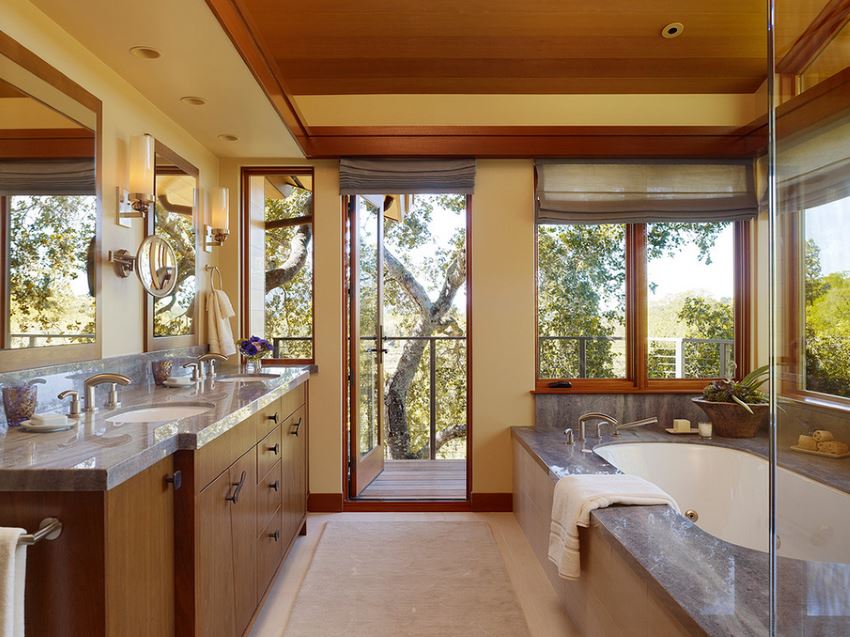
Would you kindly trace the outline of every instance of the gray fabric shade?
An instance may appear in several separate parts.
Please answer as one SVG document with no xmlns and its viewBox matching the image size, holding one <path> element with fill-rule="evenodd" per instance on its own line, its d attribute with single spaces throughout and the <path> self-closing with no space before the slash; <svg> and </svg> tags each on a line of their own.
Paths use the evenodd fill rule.
<svg viewBox="0 0 850 637">
<path fill-rule="evenodd" d="M 64 159 L 60 160 L 0 160 L 0 195 L 96 195 L 95 176 L 95 162 L 91 159 Z"/>
<path fill-rule="evenodd" d="M 437 159 L 431 160 L 409 159 L 341 159 L 340 164 L 340 194 L 345 195 L 368 194 L 434 194 L 445 193 L 472 194 L 474 190 L 476 163 L 474 159 Z"/>
<path fill-rule="evenodd" d="M 577 224 L 679 222 L 717 222 L 747 220 L 756 216 L 758 209 L 751 162 L 667 161 L 563 161 L 546 160 L 536 162 L 538 180 L 536 218 L 538 223 L 568 223 Z"/>
</svg>

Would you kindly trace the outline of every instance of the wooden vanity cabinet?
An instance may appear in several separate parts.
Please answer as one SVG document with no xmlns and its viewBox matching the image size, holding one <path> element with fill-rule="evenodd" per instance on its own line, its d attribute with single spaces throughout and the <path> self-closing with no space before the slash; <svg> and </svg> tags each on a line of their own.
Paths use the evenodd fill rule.
<svg viewBox="0 0 850 637">
<path fill-rule="evenodd" d="M 306 511 L 306 436 L 307 432 L 306 387 L 302 384 L 196 452 L 178 452 L 177 464 L 193 474 L 192 487 L 185 492 L 175 527 L 178 545 L 177 578 L 177 634 L 210 637 L 233 637 L 245 633 L 271 581 L 294 538 L 304 526 Z"/>
</svg>

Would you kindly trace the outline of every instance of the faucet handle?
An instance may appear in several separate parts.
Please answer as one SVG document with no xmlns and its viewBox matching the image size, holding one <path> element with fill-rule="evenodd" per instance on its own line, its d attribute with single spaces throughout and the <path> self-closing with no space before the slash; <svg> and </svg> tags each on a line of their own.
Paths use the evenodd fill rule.
<svg viewBox="0 0 850 637">
<path fill-rule="evenodd" d="M 564 428 L 564 434 L 566 437 L 566 445 L 574 445 L 574 430 L 570 427 Z"/>
<path fill-rule="evenodd" d="M 198 382 L 200 379 L 200 370 L 199 363 L 195 362 L 191 362 L 181 365 L 185 369 L 192 369 L 192 374 L 191 378 L 193 382 Z"/>
<path fill-rule="evenodd" d="M 79 393 L 74 390 L 65 390 L 58 395 L 58 400 L 63 400 L 68 397 L 71 398 L 68 415 L 70 417 L 80 417 L 80 406 Z"/>
<path fill-rule="evenodd" d="M 108 398 L 105 406 L 109 409 L 113 409 L 121 406 L 121 402 L 119 398 L 118 386 L 117 383 L 111 383 Z"/>
</svg>

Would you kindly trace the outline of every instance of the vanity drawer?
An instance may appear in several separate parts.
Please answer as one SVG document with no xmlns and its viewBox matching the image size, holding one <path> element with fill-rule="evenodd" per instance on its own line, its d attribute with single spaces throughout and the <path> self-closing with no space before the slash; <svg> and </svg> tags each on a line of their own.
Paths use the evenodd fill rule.
<svg viewBox="0 0 850 637">
<path fill-rule="evenodd" d="M 265 476 L 270 470 L 274 464 L 282 458 L 283 450 L 281 442 L 281 428 L 277 425 L 257 446 L 257 476 Z"/>
<path fill-rule="evenodd" d="M 273 515 L 268 524 L 260 534 L 257 540 L 257 585 L 258 597 L 262 598 L 280 563 L 284 553 L 284 543 L 282 517 L 282 511 L 280 507 Z"/>
<path fill-rule="evenodd" d="M 291 390 L 282 396 L 280 400 L 280 405 L 281 417 L 287 417 L 306 402 L 306 383 L 302 383 L 302 384 Z"/>
<path fill-rule="evenodd" d="M 282 461 L 278 461 L 266 475 L 260 478 L 257 488 L 257 529 L 262 530 L 267 526 L 271 517 L 282 505 L 283 499 Z"/>
<path fill-rule="evenodd" d="M 255 415 L 256 437 L 256 441 L 262 441 L 271 431 L 285 420 L 285 416 L 281 409 L 280 399 L 274 401 L 262 409 Z"/>
</svg>

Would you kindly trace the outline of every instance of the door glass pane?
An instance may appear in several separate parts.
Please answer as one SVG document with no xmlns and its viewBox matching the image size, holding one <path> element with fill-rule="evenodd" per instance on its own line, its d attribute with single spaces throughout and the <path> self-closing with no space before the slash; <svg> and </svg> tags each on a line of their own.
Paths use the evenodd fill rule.
<svg viewBox="0 0 850 637">
<path fill-rule="evenodd" d="M 647 281 L 648 365 L 649 377 L 656 379 L 691 378 L 724 378 L 734 376 L 734 225 L 730 223 L 658 223 L 647 225 Z"/>
<path fill-rule="evenodd" d="M 540 378 L 624 378 L 626 374 L 625 310 L 626 274 L 625 225 L 586 225 L 548 224 L 538 226 L 538 337 Z"/>
<path fill-rule="evenodd" d="M 378 279 L 378 213 L 366 206 L 362 199 L 358 197 L 358 228 L 360 276 L 359 281 L 359 296 L 357 305 L 359 316 L 359 388 L 359 439 L 358 444 L 361 455 L 365 455 L 379 444 L 379 411 L 382 407 L 380 403 L 377 357 L 375 351 L 377 345 Z"/>
</svg>

